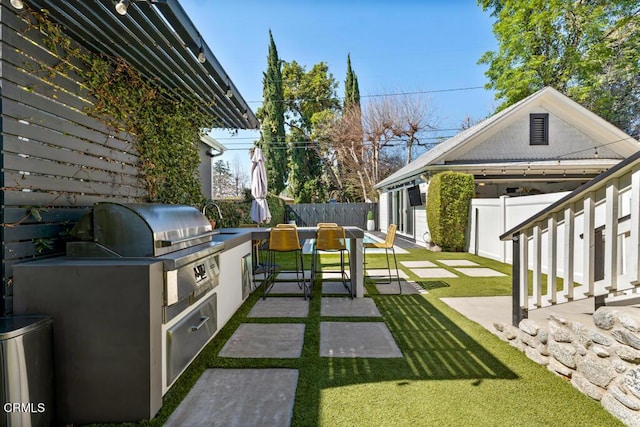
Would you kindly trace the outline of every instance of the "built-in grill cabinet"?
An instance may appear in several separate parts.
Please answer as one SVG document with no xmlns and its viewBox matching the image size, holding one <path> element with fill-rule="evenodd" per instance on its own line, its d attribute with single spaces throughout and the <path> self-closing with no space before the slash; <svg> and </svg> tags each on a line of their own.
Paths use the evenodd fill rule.
<svg viewBox="0 0 640 427">
<path fill-rule="evenodd" d="M 81 220 L 73 234 L 83 239 L 68 244 L 67 256 L 19 264 L 14 267 L 14 314 L 47 314 L 53 316 L 54 358 L 58 423 L 65 424 L 135 421 L 154 417 L 161 406 L 163 395 L 217 331 L 218 255 L 224 245 L 212 241 L 213 230 L 208 220 L 196 208 L 174 205 L 97 203 L 90 215 Z"/>
</svg>

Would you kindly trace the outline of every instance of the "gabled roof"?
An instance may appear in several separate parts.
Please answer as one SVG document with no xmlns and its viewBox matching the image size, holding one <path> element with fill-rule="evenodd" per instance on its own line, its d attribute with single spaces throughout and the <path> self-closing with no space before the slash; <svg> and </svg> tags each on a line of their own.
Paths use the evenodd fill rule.
<svg viewBox="0 0 640 427">
<path fill-rule="evenodd" d="M 413 179 L 427 171 L 432 166 L 436 169 L 442 169 L 446 160 L 450 162 L 457 152 L 466 151 L 470 148 L 485 141 L 483 137 L 507 126 L 514 121 L 518 113 L 535 105 L 542 105 L 547 110 L 599 141 L 607 144 L 607 149 L 617 153 L 622 158 L 630 156 L 640 148 L 637 141 L 627 134 L 553 88 L 546 87 L 475 125 L 459 133 L 428 151 L 414 161 L 400 169 L 375 185 L 375 188 L 384 188 L 408 180 Z"/>
</svg>

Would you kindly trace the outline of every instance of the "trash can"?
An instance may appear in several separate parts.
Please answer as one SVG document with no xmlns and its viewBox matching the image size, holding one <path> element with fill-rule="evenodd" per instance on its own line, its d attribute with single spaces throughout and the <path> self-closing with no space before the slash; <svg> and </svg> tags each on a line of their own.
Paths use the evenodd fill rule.
<svg viewBox="0 0 640 427">
<path fill-rule="evenodd" d="M 54 402 L 53 354 L 52 345 L 52 318 L 48 316 L 16 316 L 14 317 L 0 317 L 0 402 L 2 406 L 0 421 L 0 426 L 50 426 L 55 423 Z"/>
</svg>

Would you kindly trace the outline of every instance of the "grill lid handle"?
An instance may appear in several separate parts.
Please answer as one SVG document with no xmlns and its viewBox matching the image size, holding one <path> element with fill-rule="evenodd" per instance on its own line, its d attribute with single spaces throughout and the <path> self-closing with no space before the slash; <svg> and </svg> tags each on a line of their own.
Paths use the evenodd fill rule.
<svg viewBox="0 0 640 427">
<path fill-rule="evenodd" d="M 156 242 L 157 247 L 168 247 L 176 244 L 183 243 L 198 239 L 205 237 L 212 236 L 219 233 L 218 229 L 213 231 L 208 232 L 198 235 L 176 240 L 160 240 Z"/>
</svg>

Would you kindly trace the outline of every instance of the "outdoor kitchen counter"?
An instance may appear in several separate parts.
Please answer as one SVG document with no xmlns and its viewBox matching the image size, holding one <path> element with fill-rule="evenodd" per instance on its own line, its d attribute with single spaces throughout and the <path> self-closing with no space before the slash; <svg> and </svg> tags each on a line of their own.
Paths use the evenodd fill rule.
<svg viewBox="0 0 640 427">
<path fill-rule="evenodd" d="M 252 240 L 252 232 L 257 228 L 224 228 L 213 230 L 217 233 L 213 235 L 212 240 L 215 242 L 224 242 L 224 247 L 223 251 L 229 250 L 242 244 L 248 241 Z"/>
<path fill-rule="evenodd" d="M 355 286 L 355 297 L 364 297 L 363 254 L 363 248 L 362 244 L 364 236 L 364 231 L 358 227 L 350 226 L 344 227 L 346 236 L 349 240 L 350 266 L 351 278 Z M 221 242 L 225 243 L 224 251 L 228 250 L 250 240 L 258 240 L 269 239 L 270 233 L 270 228 L 224 228 L 218 230 L 220 233 L 213 235 L 213 241 Z M 317 227 L 298 227 L 297 229 L 299 236 L 302 240 L 307 239 L 315 239 L 317 232 Z"/>
</svg>

